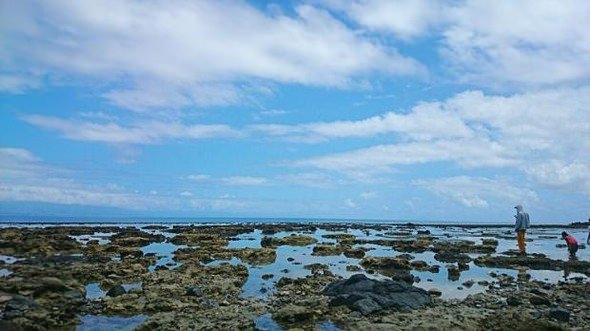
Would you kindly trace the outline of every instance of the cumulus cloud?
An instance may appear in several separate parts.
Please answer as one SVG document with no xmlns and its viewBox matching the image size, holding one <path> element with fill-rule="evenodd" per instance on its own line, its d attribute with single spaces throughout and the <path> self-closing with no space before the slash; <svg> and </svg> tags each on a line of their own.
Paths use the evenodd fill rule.
<svg viewBox="0 0 590 331">
<path fill-rule="evenodd" d="M 499 86 L 507 83 L 512 85 L 525 86 L 552 85 L 577 81 L 587 81 L 590 77 L 590 3 L 582 0 L 560 1 L 508 1 L 504 2 L 468 0 L 463 1 L 411 0 L 364 0 L 348 1 L 326 0 L 327 7 L 346 13 L 350 18 L 368 30 L 393 36 L 408 41 L 424 36 L 432 36 L 440 40 L 439 52 L 452 72 L 462 80 L 488 85 Z"/>
<path fill-rule="evenodd" d="M 201 124 L 188 125 L 176 122 L 168 122 L 150 121 L 137 123 L 129 126 L 122 126 L 113 122 L 103 122 L 105 123 L 74 120 L 42 115 L 28 115 L 21 118 L 26 122 L 42 128 L 59 132 L 64 137 L 72 140 L 97 142 L 117 144 L 152 144 L 161 142 L 165 140 L 183 139 L 190 140 L 197 139 L 218 138 L 239 137 L 240 133 L 226 125 L 214 124 L 209 125 Z"/>
<path fill-rule="evenodd" d="M 538 197 L 535 191 L 512 184 L 505 180 L 480 177 L 459 176 L 427 180 L 417 180 L 413 182 L 414 185 L 422 187 L 438 195 L 456 202 L 471 208 L 487 208 L 494 204 L 498 204 L 502 205 L 519 203 L 523 204 L 527 204 L 538 201 Z"/>
<path fill-rule="evenodd" d="M 442 2 L 433 0 L 361 0 L 357 1 L 341 0 L 325 0 L 324 4 L 333 9 L 346 13 L 348 16 L 361 25 L 372 30 L 390 33 L 401 39 L 406 40 L 421 36 L 441 23 L 441 19 L 444 17 L 441 11 L 446 10 Z"/>
<path fill-rule="evenodd" d="M 337 132 L 342 136 L 353 136 L 361 134 L 347 128 L 353 127 L 367 135 L 384 132 L 402 132 L 407 139 L 397 143 L 379 145 L 336 154 L 325 155 L 298 161 L 297 165 L 344 172 L 357 171 L 387 171 L 391 166 L 438 162 L 451 162 L 466 168 L 512 167 L 524 172 L 534 179 L 546 184 L 587 183 L 587 178 L 584 174 L 590 162 L 590 108 L 590 87 L 554 89 L 505 96 L 487 95 L 479 91 L 466 91 L 444 101 L 418 105 L 405 115 L 396 115 L 392 121 L 385 121 L 386 116 L 373 118 L 369 121 L 352 122 L 344 131 L 340 122 L 324 123 L 325 132 Z M 428 125 L 428 117 L 435 123 L 441 118 L 450 118 L 453 125 L 442 125 L 439 130 L 426 130 L 438 124 Z M 435 116 L 423 117 L 415 115 L 425 108 L 430 109 Z M 317 134 L 312 129 L 310 133 L 301 130 L 298 134 Z M 367 127 L 366 122 L 374 124 Z M 419 128 L 425 129 L 423 134 Z M 303 129 L 310 126 L 302 125 Z"/>
<path fill-rule="evenodd" d="M 391 112 L 361 120 L 355 121 L 320 122 L 314 123 L 295 125 L 268 124 L 252 125 L 249 129 L 271 136 L 280 136 L 292 141 L 307 142 L 318 142 L 336 138 L 359 137 L 369 137 L 381 134 L 398 133 L 416 140 L 429 140 L 436 138 L 470 137 L 472 133 L 468 126 L 454 113 L 443 108 L 437 103 L 426 103 L 415 106 L 410 113 L 404 114 Z"/>
<path fill-rule="evenodd" d="M 158 107 L 183 107 L 189 105 L 225 104 L 240 100 L 244 80 L 258 80 L 319 86 L 348 87 L 367 74 L 408 75 L 421 74 L 425 69 L 413 59 L 401 55 L 392 47 L 383 45 L 358 33 L 337 19 L 327 11 L 310 5 L 297 5 L 291 15 L 261 10 L 243 1 L 108 1 L 93 1 L 75 2 L 59 0 L 39 3 L 24 1 L 3 4 L 0 19 L 2 32 L 2 60 L 7 68 L 22 71 L 31 68 L 48 75 L 88 77 L 118 86 L 106 93 L 105 97 L 117 105 L 135 109 Z"/>
<path fill-rule="evenodd" d="M 498 144 L 488 140 L 443 140 L 431 142 L 415 142 L 375 146 L 352 151 L 324 156 L 299 161 L 295 164 L 302 166 L 310 166 L 328 170 L 347 171 L 351 170 L 384 171 L 388 170 L 391 165 L 406 165 L 445 161 L 456 162 L 466 167 L 487 166 L 507 166 L 518 162 L 510 156 L 510 151 Z"/>
<path fill-rule="evenodd" d="M 546 162 L 531 164 L 524 168 L 526 174 L 536 181 L 544 185 L 551 187 L 565 189 L 571 191 L 581 191 L 590 194 L 590 164 L 577 161 L 570 163 L 566 163 L 559 160 L 550 160 Z"/>
</svg>

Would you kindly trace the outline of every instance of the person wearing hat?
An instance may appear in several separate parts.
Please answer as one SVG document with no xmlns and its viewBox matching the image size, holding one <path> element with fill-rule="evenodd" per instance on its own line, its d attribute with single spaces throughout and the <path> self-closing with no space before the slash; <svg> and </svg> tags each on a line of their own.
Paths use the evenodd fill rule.
<svg viewBox="0 0 590 331">
<path fill-rule="evenodd" d="M 525 233 L 530 224 L 529 216 L 528 213 L 524 212 L 522 205 L 518 205 L 514 207 L 516 210 L 516 215 L 514 216 L 516 220 L 515 223 L 515 231 L 517 234 L 518 249 L 519 247 L 520 254 L 525 255 L 526 253 Z"/>
</svg>

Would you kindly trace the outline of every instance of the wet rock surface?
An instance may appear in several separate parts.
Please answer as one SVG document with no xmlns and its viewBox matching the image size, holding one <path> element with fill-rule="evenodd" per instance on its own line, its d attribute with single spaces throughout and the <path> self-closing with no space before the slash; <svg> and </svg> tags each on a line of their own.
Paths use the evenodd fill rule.
<svg viewBox="0 0 590 331">
<path fill-rule="evenodd" d="M 387 280 L 380 281 L 368 278 L 362 274 L 358 274 L 350 277 L 349 279 L 337 281 L 327 286 L 323 293 L 332 298 L 330 304 L 334 306 L 345 305 L 352 310 L 357 311 L 365 315 L 388 309 L 407 310 L 416 309 L 431 303 L 430 294 L 425 290 L 415 287 L 407 285 L 406 283 Z"/>
<path fill-rule="evenodd" d="M 59 329 L 72 330 L 82 323 L 112 323 L 109 319 L 131 322 L 141 330 L 209 329 L 214 330 L 253 329 L 259 316 L 266 316 L 282 328 L 317 329 L 324 322 L 346 330 L 369 329 L 586 329 L 590 327 L 589 283 L 590 265 L 585 250 L 580 251 L 578 260 L 567 260 L 567 249 L 562 249 L 564 258 L 556 257 L 555 241 L 546 245 L 552 249 L 519 257 L 511 248 L 515 247 L 514 234 L 508 229 L 456 227 L 421 227 L 416 225 L 294 224 L 242 224 L 211 226 L 176 225 L 116 226 L 0 227 L 0 268 L 8 271 L 0 276 L 0 329 Z M 550 228 L 528 236 L 530 240 L 555 240 Z M 467 293 L 456 299 L 449 299 L 449 293 Z M 166 252 L 145 248 L 165 246 Z M 88 295 L 93 288 L 103 293 Z"/>
<path fill-rule="evenodd" d="M 474 262 L 477 265 L 491 267 L 513 268 L 522 267 L 526 267 L 537 270 L 562 270 L 566 269 L 570 271 L 574 271 L 584 273 L 590 275 L 590 261 L 573 260 L 565 261 L 559 260 L 555 260 L 542 256 L 493 256 L 487 255 L 476 258 Z"/>
</svg>

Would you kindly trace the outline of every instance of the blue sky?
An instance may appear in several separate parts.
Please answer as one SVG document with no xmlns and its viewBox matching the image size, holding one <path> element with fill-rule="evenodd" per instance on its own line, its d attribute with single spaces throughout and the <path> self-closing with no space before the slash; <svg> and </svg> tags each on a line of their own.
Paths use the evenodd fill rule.
<svg viewBox="0 0 590 331">
<path fill-rule="evenodd" d="M 282 2 L 210 1 L 122 1 L 0 2 L 0 215 L 116 217 L 128 216 L 177 217 L 294 217 L 458 221 L 510 221 L 514 204 L 523 204 L 536 221 L 567 221 L 587 219 L 590 212 L 590 4 L 585 1 L 286 1 Z"/>
</svg>

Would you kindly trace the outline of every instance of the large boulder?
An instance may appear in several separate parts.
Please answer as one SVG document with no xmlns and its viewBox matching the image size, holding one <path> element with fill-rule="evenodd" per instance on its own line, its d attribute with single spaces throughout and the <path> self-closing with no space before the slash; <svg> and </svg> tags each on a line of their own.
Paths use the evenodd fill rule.
<svg viewBox="0 0 590 331">
<path fill-rule="evenodd" d="M 427 291 L 407 284 L 407 283 L 389 280 L 383 280 L 381 281 L 367 278 L 364 274 L 356 274 L 345 280 L 341 280 L 331 283 L 324 290 L 322 293 L 332 298 L 330 304 L 335 306 L 342 305 L 346 305 L 349 309 L 360 312 L 361 314 L 366 315 L 386 309 L 394 309 L 406 311 L 418 308 L 431 303 L 431 296 Z"/>
</svg>

